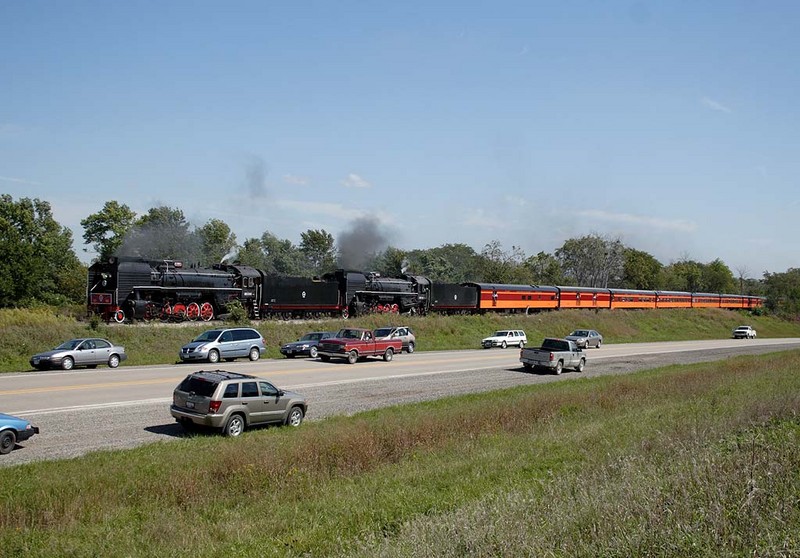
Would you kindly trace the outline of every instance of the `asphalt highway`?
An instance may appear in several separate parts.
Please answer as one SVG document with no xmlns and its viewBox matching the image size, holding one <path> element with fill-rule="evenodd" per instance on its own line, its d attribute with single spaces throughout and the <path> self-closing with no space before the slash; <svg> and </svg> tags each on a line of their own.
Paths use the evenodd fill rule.
<svg viewBox="0 0 800 558">
<path fill-rule="evenodd" d="M 100 368 L 85 370 L 10 373 L 0 375 L 0 411 L 27 418 L 41 429 L 41 433 L 16 447 L 11 453 L 0 457 L 0 467 L 41 460 L 76 457 L 92 451 L 125 448 L 156 442 L 167 442 L 186 435 L 169 414 L 172 390 L 187 374 L 197 370 L 218 368 L 265 377 L 279 387 L 303 393 L 311 403 L 306 421 L 397 404 L 422 401 L 453 395 L 498 389 L 511 386 L 630 372 L 677 363 L 689 363 L 723 359 L 740 354 L 758 354 L 800 348 L 800 338 L 782 338 L 623 344 L 605 344 L 599 349 L 587 349 L 587 367 L 583 374 L 567 371 L 560 376 L 525 372 L 518 360 L 517 348 L 404 353 L 388 363 L 376 358 L 350 365 L 345 362 L 323 362 L 306 358 L 225 362 L 216 364 L 176 364 L 141 367 Z"/>
</svg>

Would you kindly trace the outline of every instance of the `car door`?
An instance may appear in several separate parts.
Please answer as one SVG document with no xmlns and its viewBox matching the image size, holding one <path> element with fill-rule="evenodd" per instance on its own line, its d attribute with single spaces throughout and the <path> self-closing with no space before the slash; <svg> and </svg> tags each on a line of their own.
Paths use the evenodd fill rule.
<svg viewBox="0 0 800 558">
<path fill-rule="evenodd" d="M 258 419 L 259 423 L 279 422 L 283 420 L 286 409 L 288 398 L 282 396 L 280 390 L 270 383 L 262 380 L 258 382 L 258 387 L 260 391 L 260 396 L 259 401 L 256 407 L 258 412 Z"/>
<path fill-rule="evenodd" d="M 95 347 L 93 351 L 91 364 L 106 364 L 110 355 L 111 347 L 110 343 L 103 339 L 93 339 Z"/>
<path fill-rule="evenodd" d="M 228 330 L 223 332 L 219 339 L 219 344 L 220 356 L 223 358 L 233 358 L 235 345 L 233 337 L 233 332 L 230 330 Z"/>
<path fill-rule="evenodd" d="M 94 356 L 94 340 L 90 339 L 85 339 L 73 352 L 74 365 L 79 366 L 83 366 L 90 365 L 95 363 Z"/>
</svg>

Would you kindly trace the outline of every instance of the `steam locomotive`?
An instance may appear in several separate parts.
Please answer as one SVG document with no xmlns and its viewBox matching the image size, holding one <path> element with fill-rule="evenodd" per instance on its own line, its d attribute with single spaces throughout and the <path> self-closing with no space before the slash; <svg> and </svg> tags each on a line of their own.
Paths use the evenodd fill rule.
<svg viewBox="0 0 800 558">
<path fill-rule="evenodd" d="M 120 257 L 113 257 L 90 265 L 88 273 L 88 312 L 109 321 L 158 320 L 209 320 L 229 312 L 229 305 L 236 300 L 252 319 L 279 317 L 284 319 L 334 317 L 346 318 L 371 313 L 424 314 L 430 312 L 450 314 L 465 314 L 491 312 L 524 312 L 570 308 L 608 309 L 625 308 L 681 308 L 714 307 L 737 309 L 751 309 L 763 306 L 764 298 L 745 295 L 559 286 L 516 285 L 469 282 L 460 284 L 434 283 L 422 276 L 404 275 L 398 278 L 386 278 L 374 273 L 340 269 L 314 278 L 273 275 L 249 266 L 237 264 L 216 264 L 209 268 L 183 266 L 181 261 Z"/>
</svg>

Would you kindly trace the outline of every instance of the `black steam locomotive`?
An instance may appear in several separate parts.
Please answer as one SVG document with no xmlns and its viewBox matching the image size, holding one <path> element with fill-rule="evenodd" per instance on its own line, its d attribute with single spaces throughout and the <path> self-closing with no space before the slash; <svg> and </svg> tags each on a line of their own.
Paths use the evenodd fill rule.
<svg viewBox="0 0 800 558">
<path fill-rule="evenodd" d="M 340 317 L 344 318 L 373 312 L 424 313 L 429 309 L 430 283 L 426 277 L 405 275 L 401 278 L 386 278 L 357 271 L 340 270 L 315 278 L 270 275 L 253 267 L 236 264 L 215 264 L 210 268 L 184 267 L 180 261 L 119 257 L 113 257 L 105 261 L 91 264 L 88 275 L 88 312 L 119 322 L 130 320 L 209 320 L 228 311 L 228 304 L 237 300 L 252 319 L 258 319 L 278 316 L 283 318 Z"/>
<path fill-rule="evenodd" d="M 112 257 L 108 261 L 95 263 L 88 269 L 88 312 L 119 322 L 130 320 L 209 320 L 227 312 L 232 301 L 239 302 L 251 319 L 276 317 L 291 318 L 349 317 L 372 313 L 424 314 L 430 312 L 453 314 L 493 312 L 522 312 L 577 308 L 598 310 L 603 309 L 721 308 L 752 310 L 764 305 L 763 297 L 743 295 L 580 287 L 475 283 L 449 284 L 433 283 L 423 276 L 403 275 L 398 278 L 386 278 L 375 274 L 340 269 L 317 278 L 271 275 L 252 267 L 238 264 L 216 264 L 210 268 L 185 267 L 178 261 L 120 257 Z"/>
</svg>

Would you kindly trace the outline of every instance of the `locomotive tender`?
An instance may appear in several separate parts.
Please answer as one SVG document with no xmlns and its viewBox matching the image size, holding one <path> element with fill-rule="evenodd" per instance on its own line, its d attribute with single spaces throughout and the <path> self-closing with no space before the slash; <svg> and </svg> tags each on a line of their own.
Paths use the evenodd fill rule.
<svg viewBox="0 0 800 558">
<path fill-rule="evenodd" d="M 252 267 L 238 264 L 216 264 L 209 268 L 183 266 L 182 262 L 170 260 L 151 260 L 135 257 L 111 257 L 107 261 L 97 262 L 89 266 L 87 291 L 88 313 L 119 322 L 138 320 L 210 320 L 228 312 L 228 304 L 237 300 L 252 319 L 275 317 L 290 318 L 348 317 L 372 313 L 424 314 L 428 312 L 463 314 L 494 312 L 522 312 L 574 308 L 600 309 L 717 307 L 735 309 L 751 309 L 763 306 L 764 298 L 742 295 L 561 286 L 515 285 L 469 282 L 458 284 L 434 283 L 422 276 L 404 275 L 398 278 L 382 277 L 378 274 L 342 269 L 314 278 L 272 275 Z"/>
</svg>

